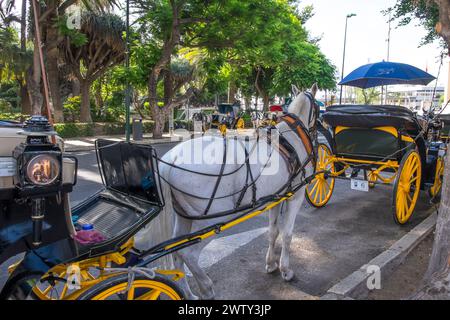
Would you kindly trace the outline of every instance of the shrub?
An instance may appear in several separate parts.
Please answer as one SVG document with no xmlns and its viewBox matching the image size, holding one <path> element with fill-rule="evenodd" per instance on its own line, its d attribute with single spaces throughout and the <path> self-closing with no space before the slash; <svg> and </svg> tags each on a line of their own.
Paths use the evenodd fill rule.
<svg viewBox="0 0 450 320">
<path fill-rule="evenodd" d="M 68 97 L 67 99 L 63 104 L 63 109 L 64 117 L 65 121 L 70 122 L 74 122 L 78 120 L 79 119 L 81 104 L 81 97 L 79 96 Z"/>
<path fill-rule="evenodd" d="M 5 120 L 11 120 L 23 122 L 31 116 L 19 113 L 11 113 L 7 112 L 5 113 L 0 113 L 0 119 Z"/>
<path fill-rule="evenodd" d="M 104 130 L 104 134 L 109 135 L 124 134 L 125 132 L 125 124 L 123 123 L 105 123 Z"/>
<path fill-rule="evenodd" d="M 63 138 L 71 138 L 78 137 L 93 136 L 94 134 L 94 124 L 92 123 L 58 123 L 54 125 L 55 131 Z"/>
</svg>

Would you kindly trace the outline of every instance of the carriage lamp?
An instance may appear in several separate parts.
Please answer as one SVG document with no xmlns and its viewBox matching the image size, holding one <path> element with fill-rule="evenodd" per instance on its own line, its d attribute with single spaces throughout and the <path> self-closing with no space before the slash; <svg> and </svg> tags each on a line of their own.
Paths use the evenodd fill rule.
<svg viewBox="0 0 450 320">
<path fill-rule="evenodd" d="M 62 189 L 62 152 L 58 145 L 51 142 L 50 137 L 56 135 L 46 118 L 41 116 L 34 116 L 25 122 L 23 130 L 17 134 L 26 136 L 25 142 L 23 142 L 14 149 L 13 156 L 17 163 L 17 169 L 15 186 L 18 192 L 18 198 L 30 201 L 31 207 L 31 216 L 33 232 L 32 239 L 32 243 L 35 247 L 41 244 L 41 238 L 43 222 L 45 214 L 45 197 L 57 195 Z"/>
</svg>

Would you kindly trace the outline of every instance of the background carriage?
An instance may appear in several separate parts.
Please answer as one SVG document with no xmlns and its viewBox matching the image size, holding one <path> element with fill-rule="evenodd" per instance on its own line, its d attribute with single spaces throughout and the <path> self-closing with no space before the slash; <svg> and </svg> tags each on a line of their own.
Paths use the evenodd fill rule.
<svg viewBox="0 0 450 320">
<path fill-rule="evenodd" d="M 443 170 L 443 159 L 447 146 L 440 140 L 441 120 L 430 111 L 425 117 L 420 117 L 408 109 L 400 106 L 380 105 L 337 105 L 328 108 L 322 117 L 324 124 L 329 130 L 324 132 L 329 144 L 318 144 L 316 171 L 319 173 L 306 189 L 307 200 L 315 207 L 324 207 L 331 198 L 335 185 L 335 179 L 351 179 L 351 188 L 366 191 L 378 184 L 393 184 L 392 210 L 395 222 L 403 225 L 410 219 L 417 202 L 420 190 L 427 190 L 433 199 L 438 197 L 441 189 Z M 434 77 L 414 67 L 403 64 L 383 62 L 360 67 L 348 75 L 341 83 L 364 88 L 387 84 L 412 83 L 421 84 L 430 82 Z"/>
<path fill-rule="evenodd" d="M 392 205 L 395 221 L 400 224 L 406 223 L 412 215 L 421 189 L 429 190 L 430 194 L 434 197 L 438 195 L 442 184 L 443 160 L 445 145 L 440 141 L 428 141 L 426 124 L 423 119 L 419 119 L 408 109 L 398 106 L 387 106 L 343 105 L 329 107 L 323 118 L 325 124 L 329 126 L 332 133 L 332 139 L 329 147 L 323 143 L 318 146 L 318 153 L 317 170 L 329 172 L 318 175 L 306 189 L 307 200 L 314 206 L 322 207 L 330 200 L 335 184 L 335 179 L 351 179 L 351 187 L 367 189 L 379 183 L 384 184 L 394 184 Z M 359 172 L 363 172 L 363 177 L 358 177 Z"/>
<path fill-rule="evenodd" d="M 245 126 L 245 122 L 242 116 L 241 110 L 240 106 L 236 104 L 223 103 L 218 105 L 218 112 L 212 115 L 211 128 L 216 128 L 220 130 L 222 134 L 226 133 L 227 129 L 243 129 Z"/>
</svg>

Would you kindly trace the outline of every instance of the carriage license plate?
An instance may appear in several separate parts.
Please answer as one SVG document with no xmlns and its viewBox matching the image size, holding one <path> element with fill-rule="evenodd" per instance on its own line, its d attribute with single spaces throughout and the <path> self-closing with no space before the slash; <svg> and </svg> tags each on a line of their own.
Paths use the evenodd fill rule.
<svg viewBox="0 0 450 320">
<path fill-rule="evenodd" d="M 351 179 L 351 189 L 355 190 L 368 192 L 369 190 L 369 188 L 368 181 L 365 180 Z"/>
</svg>

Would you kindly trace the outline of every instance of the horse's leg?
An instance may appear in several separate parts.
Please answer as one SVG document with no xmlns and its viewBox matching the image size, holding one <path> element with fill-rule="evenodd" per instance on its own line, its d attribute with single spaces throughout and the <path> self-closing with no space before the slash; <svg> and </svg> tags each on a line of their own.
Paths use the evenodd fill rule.
<svg viewBox="0 0 450 320">
<path fill-rule="evenodd" d="M 209 277 L 204 270 L 202 270 L 198 263 L 201 251 L 206 244 L 200 246 L 198 245 L 192 247 L 186 248 L 178 253 L 179 254 L 193 275 L 193 276 L 196 281 L 200 291 L 200 295 L 202 299 L 214 299 L 215 295 L 213 287 L 213 282 Z"/>
<path fill-rule="evenodd" d="M 192 225 L 192 221 L 183 218 L 179 216 L 174 212 L 175 218 L 175 225 L 173 235 L 175 237 L 189 233 L 191 229 Z M 178 283 L 185 294 L 188 300 L 197 300 L 200 298 L 193 293 L 189 285 L 186 277 L 184 277 L 178 281 Z M 184 272 L 184 266 L 185 260 L 184 262 L 183 256 L 181 256 L 179 252 L 174 252 L 173 257 L 174 265 L 175 269 L 179 270 Z"/>
<path fill-rule="evenodd" d="M 269 245 L 268 250 L 266 256 L 266 272 L 271 273 L 275 271 L 278 267 L 277 261 L 275 254 L 275 245 L 279 234 L 279 230 L 277 224 L 277 220 L 280 209 L 276 207 L 276 208 L 270 210 L 269 215 Z"/>
<path fill-rule="evenodd" d="M 281 235 L 282 241 L 282 248 L 280 260 L 280 270 L 282 278 L 286 281 L 290 281 L 294 277 L 294 273 L 292 269 L 290 269 L 289 264 L 290 246 L 292 238 L 293 230 L 295 224 L 295 220 L 297 213 L 300 208 L 304 198 L 304 193 L 298 191 L 299 195 L 293 199 L 289 201 L 286 206 L 286 210 L 280 214 L 279 219 L 279 227 Z"/>
</svg>

